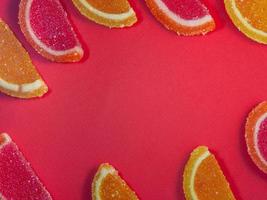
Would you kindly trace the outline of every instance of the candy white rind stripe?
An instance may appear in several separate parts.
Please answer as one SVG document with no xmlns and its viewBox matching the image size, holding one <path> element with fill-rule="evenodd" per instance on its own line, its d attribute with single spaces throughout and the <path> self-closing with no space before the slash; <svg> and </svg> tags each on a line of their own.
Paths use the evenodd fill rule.
<svg viewBox="0 0 267 200">
<path fill-rule="evenodd" d="M 115 14 L 113 13 L 106 13 L 99 10 L 95 8 L 91 5 L 87 2 L 89 1 L 83 0 L 79 0 L 88 10 L 97 15 L 107 19 L 116 20 L 121 21 L 129 18 L 130 17 L 135 15 L 135 13 L 133 9 L 131 7 L 128 12 Z"/>
<path fill-rule="evenodd" d="M 117 172 L 114 168 L 110 167 L 109 166 L 107 170 L 107 168 L 102 168 L 98 175 L 99 175 L 97 182 L 96 180 L 96 184 L 95 186 L 97 189 L 100 188 L 102 181 L 108 174 L 117 174 Z M 96 199 L 100 200 L 101 198 L 99 194 L 100 193 L 96 193 L 96 197 L 97 197 Z"/>
<path fill-rule="evenodd" d="M 18 92 L 19 91 L 19 87 L 21 87 L 17 84 L 10 83 L 0 78 L 0 85 L 1 87 L 6 89 L 12 91 Z"/>
<path fill-rule="evenodd" d="M 247 21 L 245 17 L 243 17 L 241 13 L 237 7 L 235 1 L 236 0 L 230 0 L 232 7 L 233 10 L 236 16 L 241 22 L 241 23 L 249 29 L 256 33 L 265 37 L 267 37 L 267 33 L 254 27 Z"/>
<path fill-rule="evenodd" d="M 45 85 L 43 81 L 39 79 L 31 83 L 26 83 L 21 85 L 12 83 L 10 83 L 0 78 L 0 87 L 1 87 L 8 90 L 16 92 L 19 92 L 21 90 L 22 93 L 25 93 L 34 91 L 40 88 Z"/>
<path fill-rule="evenodd" d="M 155 0 L 156 5 L 157 3 L 158 8 L 162 10 L 166 15 L 178 24 L 180 24 L 184 26 L 193 27 L 202 25 L 207 23 L 213 21 L 213 19 L 211 15 L 206 15 L 198 19 L 191 19 L 189 20 L 181 18 L 180 16 L 173 12 L 167 7 L 165 3 L 160 0 Z"/>
<path fill-rule="evenodd" d="M 21 92 L 25 93 L 26 92 L 31 92 L 40 88 L 44 85 L 44 82 L 43 81 L 39 79 L 40 80 L 37 80 L 31 83 L 22 84 L 21 87 Z"/>
<path fill-rule="evenodd" d="M 34 32 L 30 24 L 30 11 L 32 3 L 33 0 L 28 0 L 27 5 L 26 3 L 25 17 L 26 27 L 31 37 L 35 43 L 47 52 L 52 55 L 59 56 L 70 54 L 74 52 L 76 52 L 79 54 L 83 54 L 83 50 L 80 46 L 76 46 L 73 48 L 66 50 L 61 51 L 59 50 L 54 50 L 49 47 L 40 40 L 38 38 Z"/>
<path fill-rule="evenodd" d="M 266 165 L 267 165 L 267 162 L 263 157 L 259 149 L 258 144 L 258 131 L 259 133 L 261 123 L 267 118 L 267 113 L 264 113 L 257 121 L 255 127 L 253 137 L 255 148 L 257 154 L 262 162 Z"/>
<path fill-rule="evenodd" d="M 201 165 L 202 161 L 206 159 L 210 154 L 210 153 L 211 152 L 207 151 L 204 153 L 198 158 L 193 167 L 192 172 L 190 179 L 190 185 L 189 189 L 190 188 L 193 199 L 194 200 L 198 200 L 198 198 L 194 188 L 195 178 L 196 173 L 199 166 Z"/>
</svg>

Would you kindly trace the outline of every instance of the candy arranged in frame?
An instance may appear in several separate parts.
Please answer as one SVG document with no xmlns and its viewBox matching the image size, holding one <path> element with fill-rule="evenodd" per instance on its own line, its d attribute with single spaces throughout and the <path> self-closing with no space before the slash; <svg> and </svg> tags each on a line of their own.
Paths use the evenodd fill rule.
<svg viewBox="0 0 267 200">
<path fill-rule="evenodd" d="M 226 10 L 229 16 L 236 27 L 249 38 L 260 43 L 262 43 L 267 44 L 267 1 L 259 0 L 224 0 Z"/>
<path fill-rule="evenodd" d="M 28 53 L 26 51 L 22 46 L 8 26 L 3 20 L 0 20 L 0 91 L 6 94 L 14 97 L 23 98 L 27 98 L 40 97 L 44 95 L 48 90 L 46 85 L 38 73 L 33 65 Z"/>
<path fill-rule="evenodd" d="M 82 14 L 89 19 L 97 23 L 111 28 L 115 27 L 120 28 L 132 26 L 133 24 L 137 22 L 137 18 L 135 13 L 133 9 L 129 3 L 128 0 L 100 0 L 102 1 L 96 0 L 72 0 L 74 4 L 81 13 Z"/>
<path fill-rule="evenodd" d="M 131 189 L 123 179 L 118 175 L 118 171 L 112 166 L 108 164 L 101 164 L 94 178 L 92 186 L 92 199 L 95 200 L 108 200 L 112 199 L 121 200 L 138 200 L 138 198 L 134 191 L 131 190 Z"/>
<path fill-rule="evenodd" d="M 7 133 L 2 133 L 0 136 L 0 198 L 5 200 L 14 199 L 20 200 L 29 199 L 52 200 L 52 197 L 40 181 L 33 170 L 30 165 L 19 150 L 16 144 L 12 140 Z"/>
<path fill-rule="evenodd" d="M 145 0 L 147 5 L 152 13 L 160 23 L 162 23 L 166 28 L 175 32 L 179 35 L 191 36 L 194 35 L 203 35 L 215 29 L 215 22 L 206 6 L 198 0 Z"/>
<path fill-rule="evenodd" d="M 267 102 L 262 102 L 251 111 L 247 119 L 245 131 L 245 135 L 247 146 L 248 152 L 253 161 L 258 167 L 260 169 L 264 172 L 267 173 L 267 124 Z"/>
<path fill-rule="evenodd" d="M 236 200 L 227 181 L 214 155 L 210 153 L 207 147 L 203 146 L 200 146 L 192 152 L 184 170 L 183 181 L 183 186 L 186 199 L 187 200 Z"/>
<path fill-rule="evenodd" d="M 21 0 L 19 10 L 19 22 L 21 29 L 25 36 L 27 40 L 41 55 L 50 60 L 58 62 L 76 62 L 81 60 L 83 56 L 84 52 L 73 28 L 68 19 L 65 11 L 59 0 Z"/>
</svg>

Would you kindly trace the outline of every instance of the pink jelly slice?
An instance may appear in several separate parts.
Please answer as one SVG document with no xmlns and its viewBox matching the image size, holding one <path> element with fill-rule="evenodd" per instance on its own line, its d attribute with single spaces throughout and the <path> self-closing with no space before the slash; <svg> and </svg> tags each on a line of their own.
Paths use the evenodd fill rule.
<svg viewBox="0 0 267 200">
<path fill-rule="evenodd" d="M 260 128 L 258 134 L 258 147 L 263 158 L 267 161 L 267 118 L 265 118 L 260 125 Z"/>
<path fill-rule="evenodd" d="M 206 7 L 198 0 L 162 0 L 171 11 L 175 13 L 182 18 L 187 20 L 198 19 L 204 16 L 209 14 L 209 13 Z"/>
<path fill-rule="evenodd" d="M 65 50 L 73 48 L 77 45 L 78 41 L 77 38 L 69 21 L 67 18 L 67 15 L 61 4 L 58 0 L 33 0 L 30 11 L 30 23 L 33 30 L 35 34 L 38 38 L 40 40 L 47 46 L 54 50 Z"/>
<path fill-rule="evenodd" d="M 2 199 L 1 196 L 6 200 L 50 200 L 52 199 L 50 195 L 32 169 L 22 154 L 19 150 L 17 146 L 5 133 L 0 136 L 2 141 L 0 145 L 0 191 L 1 195 L 0 194 L 0 199 Z M 7 141 L 8 140 L 7 144 L 3 144 L 3 140 Z"/>
</svg>

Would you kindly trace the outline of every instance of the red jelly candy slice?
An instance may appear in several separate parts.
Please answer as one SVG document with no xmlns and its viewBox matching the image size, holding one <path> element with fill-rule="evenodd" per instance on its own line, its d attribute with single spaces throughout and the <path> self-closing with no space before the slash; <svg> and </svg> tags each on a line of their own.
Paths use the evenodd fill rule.
<svg viewBox="0 0 267 200">
<path fill-rule="evenodd" d="M 0 197 L 6 200 L 50 200 L 52 199 L 49 193 L 45 188 L 38 178 L 28 162 L 26 160 L 23 155 L 19 150 L 17 146 L 11 139 L 7 134 L 1 134 L 0 137 Z"/>
</svg>

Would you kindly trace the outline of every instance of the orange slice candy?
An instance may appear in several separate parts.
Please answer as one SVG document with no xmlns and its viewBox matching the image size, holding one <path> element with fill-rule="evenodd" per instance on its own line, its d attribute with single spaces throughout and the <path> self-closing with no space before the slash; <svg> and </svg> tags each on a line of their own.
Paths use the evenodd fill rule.
<svg viewBox="0 0 267 200">
<path fill-rule="evenodd" d="M 267 1 L 263 0 L 224 0 L 226 9 L 228 14 L 235 25 L 236 27 L 248 37 L 260 43 L 262 43 L 267 44 Z"/>
<path fill-rule="evenodd" d="M 186 200 L 234 200 L 235 198 L 225 177 L 214 155 L 209 152 L 208 148 L 204 146 L 200 146 L 194 150 L 191 154 L 190 158 L 185 167 L 184 173 L 184 177 L 183 186 Z"/>
<path fill-rule="evenodd" d="M 28 54 L 21 44 L 16 38 L 15 36 L 4 21 L 0 20 L 0 91 L 6 94 L 14 97 L 25 98 L 40 97 L 45 94 L 48 90 L 46 85 L 38 73 L 33 65 L 31 60 Z"/>
<path fill-rule="evenodd" d="M 247 119 L 245 131 L 245 136 L 249 155 L 257 166 L 264 172 L 267 173 L 267 120 L 267 102 L 261 102 L 256 108 L 251 111 Z"/>
<path fill-rule="evenodd" d="M 21 29 L 27 40 L 31 44 L 34 49 L 44 57 L 50 60 L 58 62 L 76 62 L 81 60 L 84 54 L 84 52 L 70 22 L 64 9 L 59 0 L 21 0 L 19 8 L 19 22 Z"/>
<path fill-rule="evenodd" d="M 101 164 L 94 178 L 92 186 L 92 199 L 95 200 L 115 200 L 113 199 L 120 200 L 138 200 L 138 198 L 134 191 L 132 191 L 125 181 L 118 175 L 118 171 L 112 166 L 108 164 Z"/>
<path fill-rule="evenodd" d="M 160 23 L 162 23 L 166 28 L 175 32 L 179 35 L 183 35 L 187 36 L 205 34 L 215 29 L 215 23 L 206 6 L 199 1 L 201 0 L 145 0 L 152 13 Z"/>
<path fill-rule="evenodd" d="M 121 28 L 127 26 L 131 26 L 135 23 L 137 22 L 136 14 L 135 13 L 133 9 L 130 5 L 128 1 L 129 0 L 72 0 L 74 4 L 77 8 L 84 16 L 93 21 L 99 24 L 101 24 L 111 28 L 116 27 Z"/>
</svg>

